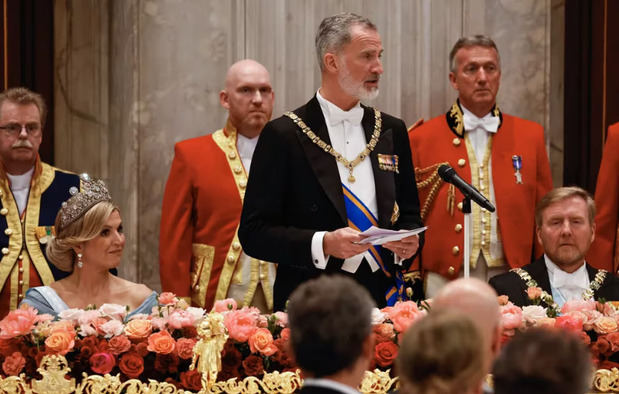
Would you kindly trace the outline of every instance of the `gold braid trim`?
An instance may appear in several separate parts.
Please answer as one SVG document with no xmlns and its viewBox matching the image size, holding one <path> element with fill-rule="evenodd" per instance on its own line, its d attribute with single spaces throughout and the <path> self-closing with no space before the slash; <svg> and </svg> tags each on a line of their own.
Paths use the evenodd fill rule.
<svg viewBox="0 0 619 394">
<path fill-rule="evenodd" d="M 444 182 L 438 173 L 438 167 L 444 164 L 450 164 L 447 162 L 441 162 L 422 169 L 415 167 L 415 175 L 418 190 L 420 190 L 431 186 L 431 188 L 421 210 L 421 218 L 424 219 L 437 194 L 440 187 Z M 421 180 L 422 176 L 428 174 L 424 180 Z"/>
</svg>

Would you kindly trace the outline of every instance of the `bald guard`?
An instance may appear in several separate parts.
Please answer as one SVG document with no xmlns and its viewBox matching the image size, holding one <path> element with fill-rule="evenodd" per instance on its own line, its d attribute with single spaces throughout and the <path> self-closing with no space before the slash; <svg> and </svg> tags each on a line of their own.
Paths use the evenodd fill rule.
<svg viewBox="0 0 619 394">
<path fill-rule="evenodd" d="M 220 103 L 228 112 L 228 119 L 225 127 L 211 134 L 179 142 L 175 146 L 175 154 L 166 186 L 162 209 L 159 255 L 162 290 L 173 292 L 194 305 L 210 310 L 217 299 L 234 298 L 240 306 L 256 306 L 264 313 L 271 311 L 273 307 L 272 287 L 275 276 L 275 266 L 250 257 L 244 253 L 238 239 L 237 232 L 250 165 L 256 143 L 264 125 L 271 119 L 274 97 L 269 74 L 265 67 L 253 60 L 246 59 L 233 64 L 227 72 L 224 89 L 220 93 Z"/>
</svg>

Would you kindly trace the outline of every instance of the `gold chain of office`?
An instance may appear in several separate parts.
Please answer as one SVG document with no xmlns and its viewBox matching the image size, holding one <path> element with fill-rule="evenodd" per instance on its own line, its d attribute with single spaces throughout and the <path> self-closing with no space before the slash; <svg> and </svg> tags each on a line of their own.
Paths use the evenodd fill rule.
<svg viewBox="0 0 619 394">
<path fill-rule="evenodd" d="M 305 123 L 302 119 L 292 112 L 287 112 L 283 114 L 290 118 L 295 124 L 299 126 L 304 134 L 315 144 L 326 152 L 330 154 L 347 168 L 349 172 L 348 181 L 352 183 L 356 180 L 353 174 L 354 168 L 364 160 L 374 149 L 380 136 L 382 125 L 381 112 L 374 108 L 373 107 L 374 112 L 375 122 L 373 134 L 363 151 L 354 159 L 350 161 L 345 158 L 330 145 L 325 142 L 312 131 Z"/>
</svg>

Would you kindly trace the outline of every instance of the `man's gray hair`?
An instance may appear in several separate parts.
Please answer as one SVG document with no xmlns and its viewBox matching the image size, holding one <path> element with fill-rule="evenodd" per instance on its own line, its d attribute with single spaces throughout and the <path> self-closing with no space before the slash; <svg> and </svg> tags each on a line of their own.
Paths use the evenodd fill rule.
<svg viewBox="0 0 619 394">
<path fill-rule="evenodd" d="M 500 60 L 499 51 L 494 41 L 490 37 L 483 35 L 475 35 L 473 36 L 461 37 L 455 44 L 450 52 L 449 59 L 451 72 L 456 72 L 457 68 L 455 58 L 456 54 L 461 48 L 478 47 L 492 48 L 496 51 L 499 68 L 500 68 Z"/>
<path fill-rule="evenodd" d="M 351 35 L 350 30 L 352 26 L 359 25 L 366 29 L 377 30 L 375 25 L 368 19 L 353 13 L 342 13 L 324 18 L 318 29 L 315 39 L 316 51 L 320 70 L 324 71 L 323 57 L 328 52 L 338 52 L 343 46 L 351 41 Z"/>
</svg>

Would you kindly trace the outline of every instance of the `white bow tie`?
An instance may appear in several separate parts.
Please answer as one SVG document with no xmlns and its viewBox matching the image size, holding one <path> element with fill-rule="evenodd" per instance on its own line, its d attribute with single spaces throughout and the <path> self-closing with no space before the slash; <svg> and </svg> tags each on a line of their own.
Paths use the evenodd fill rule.
<svg viewBox="0 0 619 394">
<path fill-rule="evenodd" d="M 483 129 L 489 132 L 496 133 L 499 125 L 499 117 L 492 116 L 488 116 L 483 118 L 479 118 L 468 114 L 463 114 L 463 121 L 465 130 L 473 130 L 478 127 Z"/>
<path fill-rule="evenodd" d="M 332 107 L 330 111 L 329 118 L 329 122 L 331 125 L 335 125 L 341 122 L 346 121 L 354 125 L 360 124 L 363 117 L 364 112 L 363 108 L 359 107 L 355 107 L 348 111 L 344 111 L 338 108 L 334 108 Z"/>
</svg>

